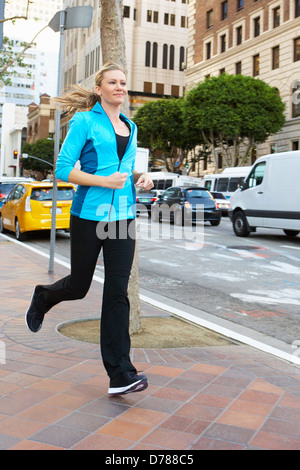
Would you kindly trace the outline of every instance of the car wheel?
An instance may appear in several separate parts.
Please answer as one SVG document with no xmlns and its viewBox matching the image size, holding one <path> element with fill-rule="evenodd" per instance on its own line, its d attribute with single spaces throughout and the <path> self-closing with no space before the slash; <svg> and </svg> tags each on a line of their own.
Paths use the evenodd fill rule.
<svg viewBox="0 0 300 470">
<path fill-rule="evenodd" d="M 243 237 L 247 237 L 250 233 L 250 232 L 246 217 L 242 211 L 237 211 L 233 216 L 233 229 L 236 236 Z"/>
<path fill-rule="evenodd" d="M 20 241 L 24 241 L 26 239 L 26 235 L 25 233 L 21 233 L 20 228 L 19 222 L 18 219 L 16 219 L 15 224 L 15 235 L 17 240 Z"/>
<path fill-rule="evenodd" d="M 218 220 L 214 220 L 210 221 L 210 224 L 213 226 L 218 226 L 220 224 L 221 220 L 221 218 Z"/>
<path fill-rule="evenodd" d="M 3 223 L 2 215 L 0 215 L 0 233 L 5 233 L 5 229 Z"/>
<path fill-rule="evenodd" d="M 294 237 L 298 235 L 299 233 L 299 231 L 295 230 L 290 230 L 286 229 L 288 230 L 283 230 L 285 234 L 289 237 Z"/>
</svg>

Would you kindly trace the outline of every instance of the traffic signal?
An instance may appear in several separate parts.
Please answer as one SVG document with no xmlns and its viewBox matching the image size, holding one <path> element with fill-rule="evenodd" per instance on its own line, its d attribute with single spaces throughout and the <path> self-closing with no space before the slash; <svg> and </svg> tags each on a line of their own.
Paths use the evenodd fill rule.
<svg viewBox="0 0 300 470">
<path fill-rule="evenodd" d="M 13 154 L 13 158 L 16 159 L 17 159 L 18 155 L 18 151 L 16 150 L 14 150 Z"/>
</svg>

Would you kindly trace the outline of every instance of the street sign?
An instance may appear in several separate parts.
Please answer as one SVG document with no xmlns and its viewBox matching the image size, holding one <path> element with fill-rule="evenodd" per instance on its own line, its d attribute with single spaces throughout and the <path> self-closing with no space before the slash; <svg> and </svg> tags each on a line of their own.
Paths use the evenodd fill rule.
<svg viewBox="0 0 300 470">
<path fill-rule="evenodd" d="M 77 7 L 65 8 L 65 25 L 64 29 L 66 30 L 76 28 L 87 28 L 91 26 L 92 22 L 93 11 L 93 7 L 89 6 L 79 6 Z M 60 32 L 60 11 L 58 11 L 51 20 L 48 25 L 54 32 Z"/>
</svg>

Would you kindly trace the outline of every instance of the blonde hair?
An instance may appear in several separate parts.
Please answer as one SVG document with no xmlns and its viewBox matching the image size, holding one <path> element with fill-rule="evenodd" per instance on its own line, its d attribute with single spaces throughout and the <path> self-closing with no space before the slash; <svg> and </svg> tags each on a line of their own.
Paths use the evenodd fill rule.
<svg viewBox="0 0 300 470">
<path fill-rule="evenodd" d="M 101 98 L 96 92 L 92 92 L 78 85 L 72 85 L 71 89 L 67 92 L 61 97 L 53 98 L 58 104 L 59 102 L 59 107 L 63 108 L 68 111 L 69 114 L 73 114 L 78 111 L 90 111 L 97 102 L 101 103 Z M 122 71 L 126 75 L 125 69 L 118 64 L 111 62 L 105 64 L 95 76 L 95 86 L 101 86 L 101 85 L 105 72 L 109 71 L 118 70 Z"/>
</svg>

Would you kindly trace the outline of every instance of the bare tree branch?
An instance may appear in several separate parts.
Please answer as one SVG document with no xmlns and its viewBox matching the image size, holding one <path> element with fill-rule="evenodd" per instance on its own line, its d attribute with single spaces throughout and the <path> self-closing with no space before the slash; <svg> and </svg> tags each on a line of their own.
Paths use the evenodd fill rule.
<svg viewBox="0 0 300 470">
<path fill-rule="evenodd" d="M 3 22 L 11 21 L 17 19 L 23 19 L 27 20 L 29 18 L 25 16 L 15 16 L 11 17 L 2 19 L 0 19 L 0 23 L 5 23 Z"/>
<path fill-rule="evenodd" d="M 0 23 L 3 23 L 8 21 L 12 21 L 18 19 L 23 19 L 27 20 L 28 19 L 29 7 L 31 3 L 34 3 L 30 0 L 27 0 L 26 8 L 26 12 L 25 15 L 21 16 L 15 16 L 8 18 L 0 19 Z"/>
<path fill-rule="evenodd" d="M 0 70 L 0 75 L 1 75 L 15 62 L 24 54 L 26 50 L 33 46 L 35 40 L 41 32 L 45 30 L 48 26 L 47 24 L 46 26 L 41 29 L 34 37 L 31 41 L 31 42 L 26 45 L 22 51 L 18 54 L 8 63 L 1 69 Z"/>
</svg>

